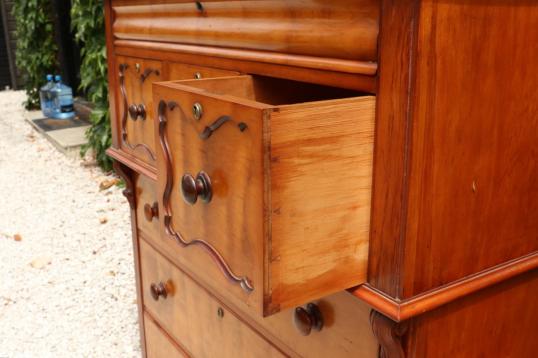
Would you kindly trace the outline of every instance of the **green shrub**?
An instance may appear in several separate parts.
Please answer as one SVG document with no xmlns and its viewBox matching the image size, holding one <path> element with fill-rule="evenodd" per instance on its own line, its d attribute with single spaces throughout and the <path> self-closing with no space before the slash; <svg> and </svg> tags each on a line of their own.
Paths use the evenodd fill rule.
<svg viewBox="0 0 538 358">
<path fill-rule="evenodd" d="M 57 72 L 58 67 L 57 60 L 57 48 L 54 38 L 54 28 L 51 16 L 51 4 L 50 0 L 15 0 L 13 8 L 13 13 L 16 23 L 16 35 L 17 39 L 16 54 L 16 65 L 21 70 L 25 85 L 24 85 L 27 95 L 27 99 L 24 106 L 28 109 L 34 109 L 39 108 L 39 88 L 44 84 L 46 74 Z"/>
<path fill-rule="evenodd" d="M 111 159 L 104 153 L 111 144 L 111 130 L 108 107 L 108 89 L 105 32 L 103 0 L 73 0 L 71 10 L 71 23 L 75 38 L 81 47 L 80 89 L 86 94 L 87 99 L 94 103 L 95 107 L 90 116 L 91 126 L 86 133 L 88 144 L 82 148 L 81 154 L 84 155 L 90 148 L 94 150 L 97 162 L 106 171 L 111 169 Z"/>
</svg>

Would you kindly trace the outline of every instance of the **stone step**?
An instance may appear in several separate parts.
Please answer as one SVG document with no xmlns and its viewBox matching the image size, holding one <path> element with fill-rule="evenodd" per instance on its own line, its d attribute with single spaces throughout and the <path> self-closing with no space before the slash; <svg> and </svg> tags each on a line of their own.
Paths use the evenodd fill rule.
<svg viewBox="0 0 538 358">
<path fill-rule="evenodd" d="M 25 114 L 25 120 L 29 123 L 50 142 L 61 152 L 67 156 L 73 158 L 79 158 L 80 148 L 88 142 L 84 134 L 91 125 L 86 121 L 82 120 L 77 116 L 70 119 L 56 119 L 44 118 L 42 111 L 27 111 Z"/>
</svg>

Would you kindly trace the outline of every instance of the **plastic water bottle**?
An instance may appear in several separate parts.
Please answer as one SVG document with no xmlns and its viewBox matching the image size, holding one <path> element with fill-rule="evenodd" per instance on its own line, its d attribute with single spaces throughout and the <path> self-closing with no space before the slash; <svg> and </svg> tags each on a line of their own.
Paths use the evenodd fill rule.
<svg viewBox="0 0 538 358">
<path fill-rule="evenodd" d="M 72 89 L 66 85 L 61 82 L 61 76 L 57 75 L 56 74 L 55 79 L 56 83 L 50 92 L 52 93 L 52 98 L 54 103 L 52 117 L 54 118 L 61 119 L 73 117 L 75 115 L 74 110 Z"/>
<path fill-rule="evenodd" d="M 40 88 L 39 97 L 40 95 L 40 103 L 41 109 L 43 113 L 46 117 L 51 117 L 54 105 L 52 100 L 51 89 L 54 87 L 53 76 L 51 73 L 46 76 L 47 83 Z"/>
</svg>

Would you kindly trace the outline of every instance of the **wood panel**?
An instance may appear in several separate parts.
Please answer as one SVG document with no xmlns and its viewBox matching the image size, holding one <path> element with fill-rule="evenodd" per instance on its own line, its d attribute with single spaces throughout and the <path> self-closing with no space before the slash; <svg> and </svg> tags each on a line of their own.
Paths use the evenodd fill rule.
<svg viewBox="0 0 538 358">
<path fill-rule="evenodd" d="M 201 11 L 193 2 L 186 3 L 139 6 L 114 6 L 115 18 L 113 29 L 115 37 L 122 39 L 139 40 L 159 42 L 171 42 L 209 46 L 237 48 L 322 57 L 371 61 L 376 60 L 379 7 L 376 0 L 334 0 L 329 3 L 305 0 L 307 1 L 237 1 L 203 2 Z"/>
<path fill-rule="evenodd" d="M 535 64 L 538 53 L 538 5 L 528 1 L 427 1 L 422 3 L 418 37 L 416 87 L 414 102 L 415 107 L 410 148 L 409 195 L 403 268 L 405 279 L 402 296 L 409 297 L 509 260 L 538 251 L 538 90 L 538 68 Z"/>
<path fill-rule="evenodd" d="M 383 0 L 381 12 L 380 47 L 379 62 L 383 69 L 378 76 L 377 106 L 374 156 L 372 212 L 368 275 L 368 282 L 374 287 L 395 298 L 400 298 L 400 281 L 403 274 L 400 267 L 404 239 L 403 230 L 405 226 L 407 157 L 408 149 L 407 143 L 412 113 L 409 99 L 413 94 L 412 82 L 414 70 L 414 57 L 418 7 L 419 0 Z"/>
<path fill-rule="evenodd" d="M 344 289 L 366 280 L 370 223 L 375 97 L 367 96 L 349 99 L 333 100 L 300 105 L 282 106 L 271 115 L 270 128 L 271 137 L 270 180 L 271 221 L 270 262 L 271 301 L 283 307 L 288 307 Z"/>
<path fill-rule="evenodd" d="M 535 298 L 538 294 L 538 270 L 533 270 L 514 279 L 489 288 L 480 292 L 421 316 L 415 321 L 409 336 L 407 357 L 534 357 L 538 349 L 538 342 L 535 338 L 538 333 L 537 323 L 538 315 L 538 302 Z"/>
<path fill-rule="evenodd" d="M 239 75 L 239 72 L 207 67 L 200 66 L 196 65 L 190 65 L 182 63 L 172 62 L 166 62 L 165 64 L 167 79 L 172 80 L 195 79 L 209 78 L 222 77 L 230 76 Z"/>
<path fill-rule="evenodd" d="M 194 357 L 234 357 L 241 356 L 264 357 L 281 357 L 286 356 L 239 319 L 232 311 L 211 296 L 194 282 L 180 271 L 143 241 L 140 242 L 142 262 L 141 269 L 143 291 L 145 306 L 148 312 Z M 167 286 L 167 298 L 160 297 L 158 301 L 154 300 L 150 293 L 150 284 L 162 282 Z"/>
<path fill-rule="evenodd" d="M 143 231 L 147 236 L 156 237 L 160 236 L 159 229 L 159 212 L 155 181 L 152 180 L 142 175 L 140 175 L 137 180 L 136 185 L 136 194 L 137 198 L 136 207 L 136 216 L 139 229 Z M 154 217 L 145 216 L 151 213 Z M 156 210 L 152 209 L 156 203 Z"/>
<path fill-rule="evenodd" d="M 350 357 L 373 358 L 377 357 L 379 347 L 377 341 L 373 335 L 369 321 L 370 307 L 346 292 L 339 292 L 314 301 L 319 308 L 324 320 L 324 326 L 320 332 L 313 331 L 309 336 L 302 336 L 292 323 L 294 309 L 285 310 L 275 315 L 265 318 L 253 317 L 260 325 L 277 339 L 283 342 L 300 357 L 317 358 L 339 358 Z"/>
<path fill-rule="evenodd" d="M 123 194 L 126 198 L 130 207 L 131 229 L 133 248 L 133 260 L 135 273 L 136 291 L 138 303 L 138 319 L 140 330 L 140 337 L 142 356 L 146 357 L 145 325 L 143 319 L 142 286 L 139 273 L 140 271 L 140 251 L 137 226 L 136 213 L 136 187 L 135 187 L 138 174 L 121 162 L 114 160 L 113 165 L 114 171 L 125 181 L 125 189 L 123 190 Z"/>
<path fill-rule="evenodd" d="M 185 358 L 190 356 L 180 348 L 178 344 L 173 341 L 165 332 L 160 329 L 158 325 L 149 314 L 145 313 L 144 315 L 145 325 L 145 333 L 147 350 L 146 354 L 147 358 Z"/>
<path fill-rule="evenodd" d="M 121 148 L 141 160 L 155 167 L 155 144 L 153 131 L 154 127 L 153 120 L 154 116 L 152 90 L 151 84 L 155 81 L 162 81 L 165 77 L 163 74 L 162 61 L 157 61 L 138 58 L 120 57 L 116 57 L 116 63 L 118 66 L 119 75 L 118 86 L 119 111 L 117 120 L 121 138 Z M 137 106 L 143 106 L 144 115 L 136 118 L 132 118 L 128 110 L 132 105 Z"/>
</svg>

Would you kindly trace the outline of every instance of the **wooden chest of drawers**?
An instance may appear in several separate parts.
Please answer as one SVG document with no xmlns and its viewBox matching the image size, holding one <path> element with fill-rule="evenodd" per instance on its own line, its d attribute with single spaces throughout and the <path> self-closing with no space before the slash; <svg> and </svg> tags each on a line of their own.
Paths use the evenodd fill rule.
<svg viewBox="0 0 538 358">
<path fill-rule="evenodd" d="M 538 164 L 536 148 L 538 141 L 538 69 L 532 62 L 538 41 L 538 5 L 524 0 L 511 2 L 408 0 L 266 1 L 106 0 L 107 45 L 114 145 L 107 152 L 115 159 L 115 169 L 126 181 L 125 193 L 131 205 L 142 341 L 147 357 L 347 357 L 530 356 L 538 350 L 536 342 L 538 311 L 532 297 L 538 293 Z M 489 329 L 497 323 L 503 330 Z"/>
</svg>

